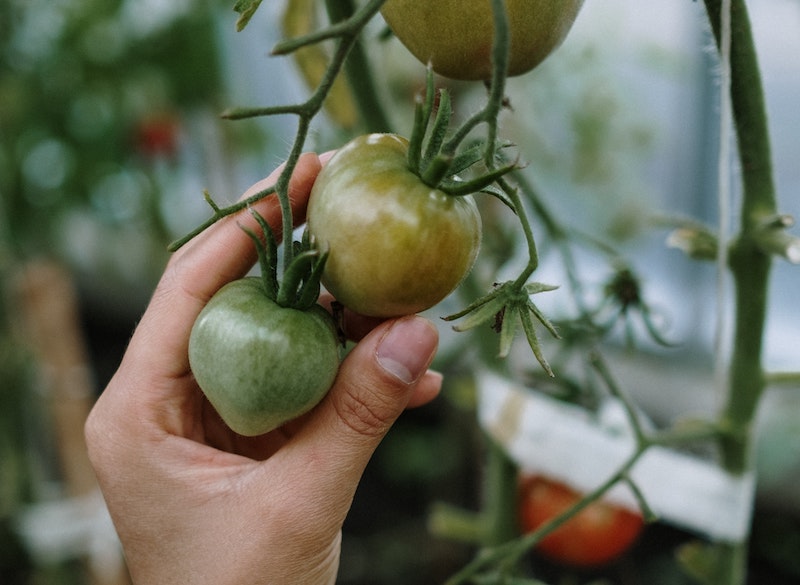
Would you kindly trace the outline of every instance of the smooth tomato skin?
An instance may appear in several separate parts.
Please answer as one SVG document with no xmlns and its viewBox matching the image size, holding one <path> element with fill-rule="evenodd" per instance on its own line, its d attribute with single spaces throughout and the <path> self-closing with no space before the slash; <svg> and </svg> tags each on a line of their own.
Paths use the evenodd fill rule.
<svg viewBox="0 0 800 585">
<path fill-rule="evenodd" d="M 281 307 L 266 296 L 259 278 L 247 277 L 227 284 L 214 295 L 195 321 L 189 339 L 189 361 L 196 381 L 214 408 L 229 427 L 240 435 L 253 436 L 263 434 L 308 411 L 322 399 L 332 385 L 339 367 L 339 344 L 332 318 L 323 308 L 316 305 L 307 311 Z"/>
<path fill-rule="evenodd" d="M 417 313 L 435 305 L 456 288 L 471 269 L 480 248 L 481 224 L 479 212 L 472 196 L 454 197 L 427 186 L 407 166 L 408 141 L 392 134 L 371 134 L 356 138 L 341 148 L 323 168 L 316 180 L 310 196 L 307 214 L 308 227 L 318 246 L 330 252 L 321 281 L 340 303 L 352 310 L 367 316 L 388 317 Z"/>
<path fill-rule="evenodd" d="M 430 63 L 434 71 L 443 76 L 459 80 L 488 80 L 491 76 L 491 56 L 494 33 L 494 22 L 490 0 L 387 0 L 380 12 L 398 39 L 424 64 Z M 563 42 L 583 4 L 583 0 L 505 0 L 510 32 L 509 75 L 514 76 L 528 72 L 541 62 Z"/>
<path fill-rule="evenodd" d="M 638 513 L 601 500 L 592 503 L 538 543 L 536 550 L 549 559 L 567 565 L 585 568 L 598 567 L 615 560 L 631 547 L 644 528 L 643 517 Z M 563 484 L 540 476 L 529 476 L 522 480 L 520 486 L 519 515 L 521 529 L 527 533 L 533 531 L 580 500 L 582 495 Z"/>
</svg>

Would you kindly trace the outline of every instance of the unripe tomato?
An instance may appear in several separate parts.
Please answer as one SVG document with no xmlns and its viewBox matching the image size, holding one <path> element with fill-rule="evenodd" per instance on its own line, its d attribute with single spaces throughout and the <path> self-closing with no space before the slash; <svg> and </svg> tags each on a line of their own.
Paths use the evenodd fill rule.
<svg viewBox="0 0 800 585">
<path fill-rule="evenodd" d="M 641 514 L 602 500 L 593 502 L 539 542 L 535 549 L 544 556 L 562 564 L 585 568 L 601 566 L 615 560 L 631 547 L 643 529 L 644 522 Z M 519 515 L 521 527 L 524 532 L 532 532 L 579 501 L 583 496 L 564 484 L 539 476 L 530 476 L 523 479 L 520 486 Z"/>
<path fill-rule="evenodd" d="M 268 297 L 259 278 L 247 277 L 227 284 L 214 295 L 199 315 L 191 331 L 189 343 L 189 358 L 192 371 L 201 389 L 226 424 L 239 434 L 253 436 L 265 433 L 306 412 L 319 402 L 332 385 L 339 367 L 339 343 L 332 317 L 317 304 L 306 310 L 281 307 Z"/>
<path fill-rule="evenodd" d="M 415 313 L 433 306 L 455 289 L 472 267 L 479 249 L 481 236 L 480 216 L 472 196 L 452 196 L 426 185 L 409 168 L 407 162 L 408 141 L 394 134 L 372 134 L 356 138 L 339 150 L 318 175 L 310 196 L 307 214 L 308 228 L 318 245 L 330 251 L 321 281 L 342 305 L 362 314 L 379 317 L 389 317 Z"/>
<path fill-rule="evenodd" d="M 460 80 L 485 80 L 491 77 L 494 20 L 490 0 L 387 0 L 380 12 L 399 40 L 424 64 L 431 63 L 433 70 L 443 76 Z M 509 24 L 510 42 L 508 75 L 515 76 L 528 72 L 541 62 L 562 43 L 573 23 L 584 0 L 505 0 Z"/>
</svg>

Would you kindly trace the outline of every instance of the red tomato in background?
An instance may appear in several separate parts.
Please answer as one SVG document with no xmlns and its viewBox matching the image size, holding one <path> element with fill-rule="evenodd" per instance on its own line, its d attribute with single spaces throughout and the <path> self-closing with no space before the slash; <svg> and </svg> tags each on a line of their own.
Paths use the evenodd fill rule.
<svg viewBox="0 0 800 585">
<path fill-rule="evenodd" d="M 137 121 L 134 138 L 136 150 L 142 155 L 150 158 L 163 157 L 172 159 L 177 155 L 180 129 L 179 120 L 175 115 L 168 113 L 154 114 Z"/>
<path fill-rule="evenodd" d="M 538 543 L 536 550 L 548 559 L 567 565 L 584 568 L 598 567 L 616 559 L 629 549 L 643 530 L 644 522 L 641 514 L 605 501 L 595 501 Z M 522 479 L 520 486 L 519 517 L 522 530 L 527 533 L 535 530 L 579 501 L 583 496 L 564 484 L 539 476 L 529 476 Z"/>
</svg>

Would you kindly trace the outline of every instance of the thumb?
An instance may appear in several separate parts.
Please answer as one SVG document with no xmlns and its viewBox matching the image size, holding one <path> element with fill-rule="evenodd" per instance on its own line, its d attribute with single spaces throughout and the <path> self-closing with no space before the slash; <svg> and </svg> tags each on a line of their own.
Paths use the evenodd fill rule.
<svg viewBox="0 0 800 585">
<path fill-rule="evenodd" d="M 308 449 L 307 454 L 313 454 L 318 482 L 323 482 L 333 489 L 350 485 L 354 489 L 365 467 L 377 446 L 407 405 L 415 391 L 434 396 L 442 380 L 438 375 L 425 375 L 438 347 L 438 333 L 431 321 L 414 315 L 383 322 L 357 344 L 342 363 L 336 382 L 303 429 L 295 444 Z M 437 388 L 423 388 L 434 384 Z"/>
</svg>

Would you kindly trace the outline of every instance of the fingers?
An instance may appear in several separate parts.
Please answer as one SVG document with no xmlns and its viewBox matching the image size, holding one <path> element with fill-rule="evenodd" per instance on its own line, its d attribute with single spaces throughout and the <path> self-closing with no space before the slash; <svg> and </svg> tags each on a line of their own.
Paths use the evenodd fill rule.
<svg viewBox="0 0 800 585">
<path fill-rule="evenodd" d="M 334 386 L 290 444 L 276 455 L 281 465 L 297 467 L 298 475 L 302 472 L 315 479 L 313 488 L 325 502 L 335 501 L 346 511 L 355 488 L 368 461 L 378 445 L 402 411 L 410 405 L 419 405 L 433 398 L 440 389 L 441 375 L 427 371 L 438 347 L 438 333 L 432 323 L 422 317 L 410 316 L 387 321 L 374 329 L 354 348 L 343 362 Z"/>
</svg>

